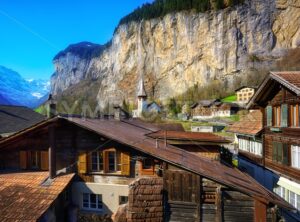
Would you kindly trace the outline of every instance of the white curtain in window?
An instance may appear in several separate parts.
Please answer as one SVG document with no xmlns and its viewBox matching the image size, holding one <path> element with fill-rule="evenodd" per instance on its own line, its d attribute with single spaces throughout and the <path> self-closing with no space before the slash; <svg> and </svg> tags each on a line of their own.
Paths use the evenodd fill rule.
<svg viewBox="0 0 300 222">
<path fill-rule="evenodd" d="M 292 144 L 291 148 L 292 152 L 292 167 L 299 168 L 300 168 L 300 146 L 293 146 Z"/>
</svg>

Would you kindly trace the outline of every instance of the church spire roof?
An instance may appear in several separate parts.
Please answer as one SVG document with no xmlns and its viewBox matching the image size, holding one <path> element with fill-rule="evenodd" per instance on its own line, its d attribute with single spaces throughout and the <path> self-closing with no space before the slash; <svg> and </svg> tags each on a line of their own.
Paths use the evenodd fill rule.
<svg viewBox="0 0 300 222">
<path fill-rule="evenodd" d="M 138 95 L 136 96 L 141 97 L 147 97 L 146 90 L 145 92 L 144 81 L 142 77 L 139 83 Z"/>
</svg>

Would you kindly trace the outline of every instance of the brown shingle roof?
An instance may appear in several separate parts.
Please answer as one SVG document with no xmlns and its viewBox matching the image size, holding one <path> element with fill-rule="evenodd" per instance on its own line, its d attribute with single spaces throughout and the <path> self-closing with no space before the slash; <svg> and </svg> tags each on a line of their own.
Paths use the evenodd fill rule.
<svg viewBox="0 0 300 222">
<path fill-rule="evenodd" d="M 185 169 L 227 186 L 235 189 L 267 203 L 272 203 L 288 209 L 294 209 L 293 207 L 276 195 L 266 189 L 251 177 L 235 168 L 232 168 L 224 165 L 219 162 L 208 159 L 170 145 L 165 147 L 163 142 L 157 141 L 147 136 L 149 134 L 154 132 L 148 129 L 134 126 L 122 121 L 109 120 L 91 119 L 69 118 L 67 120 L 76 124 L 77 125 L 114 140 L 127 145 L 135 149 Z"/>
<path fill-rule="evenodd" d="M 227 131 L 239 134 L 251 135 L 254 136 L 258 134 L 262 131 L 263 126 L 262 121 L 262 114 L 260 110 L 256 110 L 254 111 L 253 111 L 248 114 L 239 121 L 228 127 Z"/>
<path fill-rule="evenodd" d="M 284 85 L 288 88 L 295 92 L 298 95 L 300 95 L 300 71 L 291 71 L 287 72 L 273 72 L 270 74 L 271 78 L 275 79 L 283 85 Z"/>
<path fill-rule="evenodd" d="M 60 176 L 56 177 L 50 186 L 41 186 L 42 182 L 48 177 L 48 172 L 19 172 L 17 173 L 8 173 L 0 174 L 0 221 L 37 221 L 47 210 L 53 202 L 69 183 L 74 175 L 74 174 Z"/>
<path fill-rule="evenodd" d="M 160 131 L 148 134 L 151 138 L 164 139 L 166 135 L 166 138 L 172 140 L 186 140 L 190 141 L 207 142 L 212 142 L 227 143 L 231 142 L 224 138 L 219 136 L 212 133 L 198 132 L 189 132 L 171 131 L 167 131 L 161 130 L 163 131 Z"/>
</svg>

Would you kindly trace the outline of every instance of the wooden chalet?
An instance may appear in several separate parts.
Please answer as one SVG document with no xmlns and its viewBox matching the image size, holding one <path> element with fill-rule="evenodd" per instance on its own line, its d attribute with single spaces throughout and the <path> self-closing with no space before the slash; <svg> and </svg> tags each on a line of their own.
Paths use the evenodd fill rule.
<svg viewBox="0 0 300 222">
<path fill-rule="evenodd" d="M 218 117 L 229 117 L 234 114 L 238 112 L 239 108 L 240 107 L 236 104 L 232 103 L 224 103 L 217 99 L 213 99 L 215 100 L 202 100 L 197 103 L 196 103 L 191 106 L 191 114 L 193 119 L 204 119 Z"/>
<path fill-rule="evenodd" d="M 114 215 L 115 221 L 137 222 L 142 221 L 233 221 L 276 221 L 276 206 L 291 210 L 295 209 L 279 197 L 266 189 L 245 173 L 216 161 L 186 151 L 148 134 L 162 133 L 160 128 L 151 124 L 122 119 L 94 119 L 57 116 L 26 129 L 0 141 L 0 160 L 2 170 L 0 176 L 0 200 L 6 195 L 1 184 L 1 176 L 8 172 L 36 173 L 41 172 L 48 173 L 45 183 L 48 187 L 59 181 L 60 175 L 77 174 L 72 181 L 69 197 L 65 207 L 70 208 L 67 218 L 76 218 L 80 221 L 91 221 L 95 216 Z M 5 206 L 0 202 L 0 220 L 4 221 L 8 213 L 7 209 L 18 211 L 19 205 L 11 205 Z M 30 202 L 38 208 L 42 203 L 37 203 L 33 200 Z M 18 214 L 9 215 L 17 220 Z"/>
<path fill-rule="evenodd" d="M 247 106 L 249 108 L 260 108 L 263 114 L 263 146 L 262 161 L 258 161 L 258 164 L 262 165 L 268 169 L 272 170 L 277 176 L 273 178 L 273 190 L 300 211 L 300 127 L 299 116 L 300 94 L 300 72 L 271 72 L 269 76 L 267 76 Z M 300 220 L 299 213 L 297 219 L 294 221 Z"/>
</svg>

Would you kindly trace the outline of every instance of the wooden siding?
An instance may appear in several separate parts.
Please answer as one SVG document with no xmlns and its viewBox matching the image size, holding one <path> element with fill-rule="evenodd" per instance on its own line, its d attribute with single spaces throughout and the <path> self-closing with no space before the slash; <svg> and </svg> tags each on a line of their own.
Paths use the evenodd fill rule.
<svg viewBox="0 0 300 222">
<path fill-rule="evenodd" d="M 170 222 L 176 221 L 191 222 L 195 221 L 212 222 L 220 221 L 227 222 L 235 222 L 244 221 L 248 222 L 257 221 L 266 221 L 266 212 L 264 214 L 264 209 L 266 210 L 266 206 L 260 202 L 256 203 L 263 205 L 263 209 L 256 209 L 254 199 L 237 191 L 228 188 L 206 179 L 185 171 L 176 170 L 173 166 L 164 172 L 165 208 L 165 221 Z M 259 219 L 257 215 L 263 216 Z"/>
<path fill-rule="evenodd" d="M 265 166 L 276 171 L 285 176 L 293 180 L 297 179 L 296 180 L 300 181 L 300 169 L 297 169 L 290 166 L 291 162 L 291 145 L 300 145 L 300 139 L 296 138 L 294 138 L 284 137 L 284 134 L 273 134 L 269 135 L 265 135 Z M 275 141 L 280 142 L 288 145 L 288 151 L 289 155 L 288 160 L 288 165 L 281 164 L 273 161 L 273 142 Z"/>
<path fill-rule="evenodd" d="M 300 104 L 300 98 L 294 94 L 284 88 L 283 88 L 269 101 L 269 105 L 273 106 L 279 106 L 283 104 L 287 104 L 287 108 L 288 108 L 287 112 L 288 116 L 287 120 L 288 126 L 286 127 L 267 127 L 267 120 L 266 111 L 267 107 L 265 108 L 263 121 L 264 127 L 264 161 L 265 166 L 292 180 L 296 180 L 300 181 L 300 170 L 295 168 L 291 167 L 291 145 L 300 145 L 300 141 L 299 137 L 300 133 L 300 127 L 290 127 L 291 121 L 291 105 Z M 273 142 L 277 142 L 282 143 L 287 145 L 288 149 L 288 154 L 287 165 L 273 161 Z M 273 122 L 274 124 L 274 117 Z"/>
</svg>

